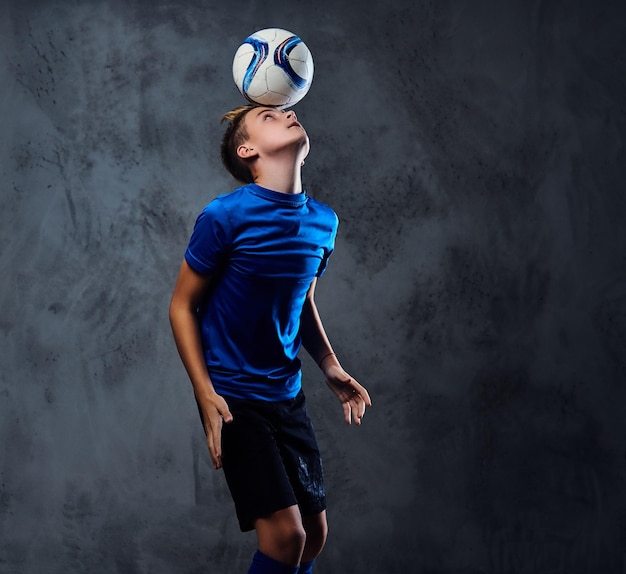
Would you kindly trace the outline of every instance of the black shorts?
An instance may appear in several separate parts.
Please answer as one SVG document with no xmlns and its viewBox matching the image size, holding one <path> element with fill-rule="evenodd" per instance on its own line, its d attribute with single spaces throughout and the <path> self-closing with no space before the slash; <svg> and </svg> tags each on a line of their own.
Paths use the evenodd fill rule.
<svg viewBox="0 0 626 574">
<path fill-rule="evenodd" d="M 236 399 L 224 395 L 233 416 L 233 421 L 222 428 L 222 462 L 224 474 L 233 499 L 241 531 L 248 531 L 254 529 L 254 521 L 258 518 L 267 517 L 276 511 L 297 504 L 302 515 L 315 515 L 326 509 L 325 490 L 322 465 L 318 446 L 310 420 L 307 414 L 304 394 L 301 390 L 294 399 L 275 402 Z"/>
</svg>

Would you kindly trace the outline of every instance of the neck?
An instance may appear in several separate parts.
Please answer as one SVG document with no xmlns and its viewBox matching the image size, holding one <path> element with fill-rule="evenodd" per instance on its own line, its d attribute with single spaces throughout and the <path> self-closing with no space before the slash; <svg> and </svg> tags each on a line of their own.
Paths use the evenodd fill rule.
<svg viewBox="0 0 626 574">
<path fill-rule="evenodd" d="M 263 165 L 263 169 L 253 171 L 254 183 L 266 188 L 283 193 L 294 194 L 302 193 L 303 189 L 302 184 L 300 163 L 291 163 L 287 166 L 282 162 L 271 162 L 266 159 Z"/>
</svg>

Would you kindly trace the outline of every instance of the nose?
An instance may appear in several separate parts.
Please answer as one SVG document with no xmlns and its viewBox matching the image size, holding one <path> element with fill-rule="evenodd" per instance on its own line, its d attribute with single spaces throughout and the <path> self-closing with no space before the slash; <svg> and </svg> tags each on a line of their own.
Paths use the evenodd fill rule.
<svg viewBox="0 0 626 574">
<path fill-rule="evenodd" d="M 286 118 L 289 120 L 296 120 L 297 122 L 297 118 L 296 113 L 292 110 L 288 110 L 290 111 L 286 112 Z"/>
</svg>

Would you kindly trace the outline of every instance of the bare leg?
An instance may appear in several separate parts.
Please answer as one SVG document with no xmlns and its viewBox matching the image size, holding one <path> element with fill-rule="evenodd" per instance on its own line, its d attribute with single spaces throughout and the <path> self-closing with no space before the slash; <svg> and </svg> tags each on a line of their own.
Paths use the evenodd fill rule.
<svg viewBox="0 0 626 574">
<path fill-rule="evenodd" d="M 302 517 L 302 521 L 306 535 L 306 541 L 300 562 L 306 563 L 314 560 L 320 553 L 324 546 L 326 540 L 328 529 L 326 515 L 326 510 L 316 515 Z"/>
<path fill-rule="evenodd" d="M 255 526 L 258 542 L 258 549 L 264 554 L 282 563 L 296 566 L 300 563 L 305 546 L 306 534 L 301 515 L 297 505 L 292 506 L 278 511 L 266 518 L 260 518 L 255 521 Z"/>
</svg>

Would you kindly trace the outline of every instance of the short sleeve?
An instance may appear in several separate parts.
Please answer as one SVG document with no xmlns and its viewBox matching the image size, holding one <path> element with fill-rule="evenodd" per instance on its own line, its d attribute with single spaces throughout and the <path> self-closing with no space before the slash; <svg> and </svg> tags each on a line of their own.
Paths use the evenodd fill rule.
<svg viewBox="0 0 626 574">
<path fill-rule="evenodd" d="M 201 212 L 196 221 L 185 255 L 185 259 L 191 268 L 201 274 L 214 274 L 222 267 L 227 258 L 230 247 L 231 227 L 227 212 L 219 200 L 214 200 Z"/>
</svg>

